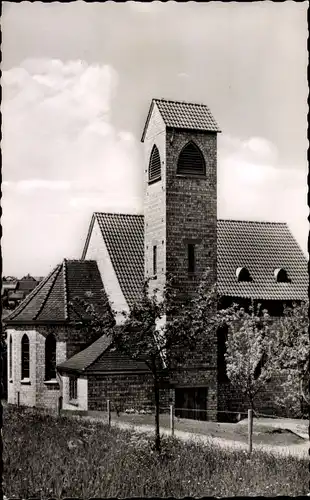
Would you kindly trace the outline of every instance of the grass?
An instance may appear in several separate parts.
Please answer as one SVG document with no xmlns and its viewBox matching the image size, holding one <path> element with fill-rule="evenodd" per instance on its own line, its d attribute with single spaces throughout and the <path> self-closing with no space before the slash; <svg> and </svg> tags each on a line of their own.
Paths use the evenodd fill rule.
<svg viewBox="0 0 310 500">
<path fill-rule="evenodd" d="M 162 442 L 162 452 L 159 456 L 153 449 L 152 437 L 114 428 L 109 429 L 105 423 L 47 415 L 31 409 L 18 408 L 7 405 L 4 409 L 3 443 L 4 447 L 3 459 L 4 463 L 3 490 L 7 498 L 38 498 L 42 499 L 72 497 L 88 498 L 93 497 L 186 497 L 253 495 L 274 496 L 279 495 L 292 496 L 308 494 L 309 483 L 308 460 L 289 457 L 277 457 L 255 451 L 250 458 L 242 451 L 227 451 L 209 446 L 181 442 L 172 438 L 164 438 Z"/>
</svg>

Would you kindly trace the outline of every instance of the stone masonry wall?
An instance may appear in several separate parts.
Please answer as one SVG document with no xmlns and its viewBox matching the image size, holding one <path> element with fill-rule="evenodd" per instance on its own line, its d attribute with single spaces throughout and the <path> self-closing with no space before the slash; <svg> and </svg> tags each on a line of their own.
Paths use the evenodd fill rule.
<svg viewBox="0 0 310 500">
<path fill-rule="evenodd" d="M 145 188 L 144 193 L 145 255 L 145 278 L 153 277 L 153 246 L 157 245 L 157 277 L 150 282 L 150 290 L 157 287 L 161 290 L 165 282 L 166 264 L 166 138 L 165 125 L 155 104 L 150 120 L 144 143 L 145 157 L 144 184 Z M 148 172 L 150 156 L 154 145 L 156 145 L 159 151 L 161 163 L 161 180 L 154 183 L 149 184 L 148 179 Z"/>
<path fill-rule="evenodd" d="M 106 411 L 107 405 L 107 400 L 110 400 L 112 412 L 118 408 L 122 412 L 128 409 L 150 409 L 154 412 L 153 382 L 151 374 L 136 373 L 125 373 L 123 374 L 109 374 L 105 375 L 101 374 L 92 375 L 88 377 L 88 409 L 93 410 Z M 160 392 L 161 405 L 168 406 L 170 393 L 168 389 L 162 389 Z"/>
<path fill-rule="evenodd" d="M 12 335 L 12 353 L 8 351 L 8 361 L 12 354 L 12 378 L 8 378 L 8 402 L 14 404 L 18 404 L 18 396 L 20 405 L 42 407 L 56 409 L 60 392 L 58 380 L 49 381 L 45 381 L 45 341 L 48 334 L 53 333 L 56 339 L 56 364 L 59 364 L 83 349 L 98 338 L 98 335 L 90 336 L 81 330 L 77 330 L 71 327 L 59 326 L 47 326 L 27 327 L 15 326 L 14 329 L 7 329 L 8 339 L 8 346 L 10 337 Z M 21 380 L 21 340 L 25 332 L 28 336 L 30 344 L 30 375 L 29 380 Z"/>
</svg>

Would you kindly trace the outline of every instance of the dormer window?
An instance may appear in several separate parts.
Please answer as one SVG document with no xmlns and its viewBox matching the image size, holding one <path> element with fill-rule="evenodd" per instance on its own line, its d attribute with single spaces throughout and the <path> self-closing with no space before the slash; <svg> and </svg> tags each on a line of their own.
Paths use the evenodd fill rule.
<svg viewBox="0 0 310 500">
<path fill-rule="evenodd" d="M 279 283 L 290 282 L 287 272 L 284 268 L 278 268 L 274 270 L 274 274 L 276 281 L 277 282 Z"/>
<path fill-rule="evenodd" d="M 206 174 L 206 170 L 205 161 L 202 153 L 198 147 L 195 143 L 191 141 L 183 148 L 179 156 L 177 167 L 177 174 L 193 176 L 203 176 Z"/>
<path fill-rule="evenodd" d="M 252 282 L 253 280 L 247 268 L 243 267 L 238 267 L 236 271 L 236 274 L 238 282 Z"/>
<path fill-rule="evenodd" d="M 160 157 L 158 149 L 156 145 L 154 145 L 151 154 L 149 164 L 149 181 L 150 183 L 155 182 L 161 179 L 161 164 Z"/>
</svg>

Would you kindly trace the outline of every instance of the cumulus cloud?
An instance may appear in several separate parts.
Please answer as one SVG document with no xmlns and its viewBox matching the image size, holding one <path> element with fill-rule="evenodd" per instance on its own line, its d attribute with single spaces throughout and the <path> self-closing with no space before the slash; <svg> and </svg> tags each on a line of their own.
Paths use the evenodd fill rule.
<svg viewBox="0 0 310 500">
<path fill-rule="evenodd" d="M 305 252 L 306 251 L 308 228 L 307 218 L 308 214 L 307 205 L 307 186 L 305 169 L 282 165 L 279 165 L 277 148 L 265 138 L 252 137 L 243 140 L 239 138 L 224 135 L 219 137 L 218 174 L 218 211 L 220 217 L 227 218 L 258 220 L 283 221 L 288 223 Z"/>
<path fill-rule="evenodd" d="M 54 261 L 72 252 L 75 227 L 80 228 L 88 222 L 93 210 L 116 210 L 118 205 L 125 211 L 134 212 L 141 211 L 142 168 L 137 158 L 139 154 L 135 138 L 126 130 L 116 130 L 111 123 L 111 109 L 118 82 L 118 75 L 110 65 L 90 65 L 82 61 L 63 62 L 58 60 L 31 59 L 26 61 L 19 67 L 4 71 L 2 75 L 3 99 L 2 105 L 3 127 L 2 151 L 3 155 L 3 212 L 2 225 L 10 231 L 4 231 L 2 245 L 5 264 L 14 272 L 14 268 L 22 266 L 22 261 L 33 262 L 33 250 L 40 245 L 40 254 L 45 254 L 45 261 Z M 20 239 L 26 226 L 29 240 L 23 246 L 23 259 L 12 250 Z M 58 240 L 50 243 L 50 232 Z M 40 274 L 44 271 L 40 268 L 35 271 Z M 80 253 L 80 246 L 75 251 Z"/>
</svg>

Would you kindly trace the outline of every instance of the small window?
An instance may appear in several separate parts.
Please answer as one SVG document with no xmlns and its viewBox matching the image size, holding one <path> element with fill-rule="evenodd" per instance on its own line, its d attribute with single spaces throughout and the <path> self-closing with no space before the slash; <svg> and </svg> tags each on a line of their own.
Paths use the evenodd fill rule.
<svg viewBox="0 0 310 500">
<path fill-rule="evenodd" d="M 156 145 L 154 145 L 151 153 L 149 165 L 149 182 L 153 182 L 157 181 L 161 179 L 161 164 L 160 157 L 158 149 Z"/>
<path fill-rule="evenodd" d="M 253 280 L 247 268 L 243 267 L 239 267 L 236 271 L 236 275 L 238 280 L 238 282 L 252 282 Z"/>
<path fill-rule="evenodd" d="M 157 246 L 153 246 L 153 276 L 156 276 L 157 274 Z"/>
<path fill-rule="evenodd" d="M 195 264 L 196 266 L 195 257 L 195 244 L 188 244 L 188 272 L 190 273 L 194 273 L 195 271 Z"/>
<path fill-rule="evenodd" d="M 69 399 L 72 400 L 77 400 L 77 377 L 70 377 L 69 380 Z"/>
<path fill-rule="evenodd" d="M 179 157 L 177 167 L 177 174 L 190 175 L 206 175 L 206 170 L 205 161 L 203 156 L 199 148 L 193 142 L 189 142 L 182 150 Z"/>
<path fill-rule="evenodd" d="M 24 379 L 29 379 L 30 373 L 30 358 L 29 339 L 28 337 L 25 333 L 22 338 L 21 345 L 21 378 Z"/>
<path fill-rule="evenodd" d="M 13 354 L 12 347 L 12 336 L 10 336 L 9 345 L 9 379 L 12 379 L 12 358 Z"/>
<path fill-rule="evenodd" d="M 46 339 L 45 344 L 45 380 L 51 380 L 56 378 L 56 340 L 54 335 L 53 334 L 49 334 Z"/>
<path fill-rule="evenodd" d="M 286 282 L 290 282 L 290 280 L 288 277 L 287 271 L 283 268 L 277 268 L 276 270 L 275 268 L 274 274 L 276 281 L 277 282 L 281 283 Z"/>
</svg>

